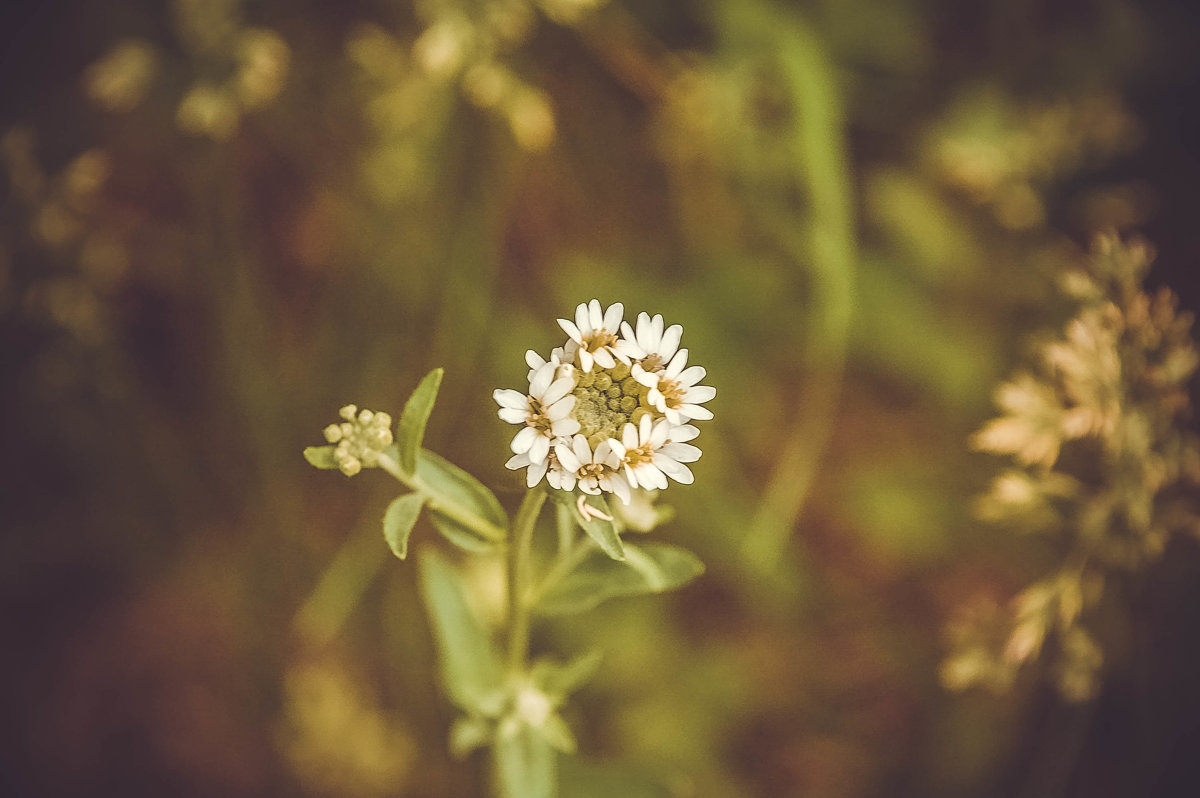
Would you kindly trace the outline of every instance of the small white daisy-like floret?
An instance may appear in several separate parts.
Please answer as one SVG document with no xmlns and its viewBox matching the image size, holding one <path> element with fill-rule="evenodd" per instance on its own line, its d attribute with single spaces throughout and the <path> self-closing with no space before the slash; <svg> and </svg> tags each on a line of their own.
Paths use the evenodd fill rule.
<svg viewBox="0 0 1200 798">
<path fill-rule="evenodd" d="M 664 322 L 660 313 L 652 317 L 643 312 L 638 315 L 636 330 L 627 322 L 622 322 L 621 326 L 623 337 L 618 345 L 619 350 L 631 358 L 639 360 L 645 370 L 653 371 L 663 364 L 668 363 L 677 351 L 683 330 L 679 324 L 672 325 L 664 330 Z"/>
<path fill-rule="evenodd" d="M 716 396 L 715 388 L 695 384 L 706 376 L 705 368 L 698 366 L 687 366 L 688 349 L 684 348 L 677 351 L 666 365 L 656 370 L 649 369 L 642 363 L 634 363 L 631 374 L 640 383 L 649 389 L 647 396 L 649 403 L 673 424 L 683 424 L 689 420 L 710 420 L 713 413 L 700 405 Z"/>
<path fill-rule="evenodd" d="M 556 347 L 552 352 L 549 360 L 543 359 L 540 354 L 532 350 L 526 351 L 525 360 L 530 369 L 528 379 L 532 382 L 537 371 L 548 363 L 554 364 L 555 368 L 555 379 L 573 376 L 574 366 L 563 347 Z"/>
<path fill-rule="evenodd" d="M 591 372 L 595 364 L 606 369 L 612 369 L 618 360 L 627 362 L 626 356 L 618 350 L 618 333 L 622 324 L 623 308 L 622 303 L 613 303 L 603 313 L 598 300 L 594 299 L 587 303 L 581 303 L 576 309 L 574 322 L 559 318 L 558 322 L 570 340 L 566 350 L 568 355 L 577 355 L 582 372 Z"/>
<path fill-rule="evenodd" d="M 545 461 L 554 439 L 575 434 L 579 429 L 579 422 L 570 416 L 576 398 L 571 394 L 575 381 L 569 377 L 555 378 L 557 367 L 552 363 L 545 363 L 535 370 L 530 381 L 530 392 L 526 395 L 510 389 L 498 389 L 492 394 L 499 407 L 498 416 L 508 423 L 525 425 L 512 440 L 511 449 L 516 454 L 527 454 L 531 464 Z"/>
<path fill-rule="evenodd" d="M 654 421 L 647 415 L 643 415 L 636 426 L 628 423 L 623 430 L 621 441 L 613 440 L 609 444 L 616 453 L 623 467 L 626 478 L 632 486 L 650 490 L 666 489 L 668 476 L 681 483 L 689 484 L 694 480 L 691 471 L 684 463 L 693 462 L 700 457 L 700 449 L 682 441 L 693 439 L 699 433 L 694 426 L 674 426 L 665 418 Z"/>
<path fill-rule="evenodd" d="M 615 493 L 627 505 L 630 500 L 630 487 L 621 472 L 621 462 L 611 445 L 610 441 L 603 441 L 592 450 L 584 435 L 577 434 L 572 438 L 569 446 L 564 443 L 557 444 L 554 449 L 563 472 L 559 479 L 562 490 L 573 490 L 577 485 L 584 493 L 596 495 L 602 492 Z"/>
</svg>

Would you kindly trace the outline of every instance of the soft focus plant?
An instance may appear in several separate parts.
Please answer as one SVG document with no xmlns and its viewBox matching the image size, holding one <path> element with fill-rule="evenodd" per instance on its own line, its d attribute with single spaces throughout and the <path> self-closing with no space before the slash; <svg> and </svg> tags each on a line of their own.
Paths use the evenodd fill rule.
<svg viewBox="0 0 1200 798">
<path fill-rule="evenodd" d="M 596 650 L 566 661 L 529 658 L 531 616 L 583 612 L 612 597 L 663 592 L 685 584 L 704 571 L 699 559 L 685 549 L 661 543 L 630 544 L 621 538 L 624 530 L 649 531 L 666 515 L 652 502 L 669 481 L 693 482 L 687 463 L 698 460 L 702 451 L 688 442 L 700 433 L 690 422 L 713 418 L 703 404 L 715 396 L 715 389 L 698 384 L 706 370 L 687 363 L 689 350 L 679 347 L 683 329 L 642 312 L 635 327 L 624 321 L 620 302 L 604 309 L 596 299 L 578 306 L 573 320 L 558 320 L 569 339 L 546 359 L 531 350 L 526 354 L 528 391 L 495 390 L 501 420 L 521 427 L 512 441 L 508 468 L 525 470 L 528 491 L 512 520 L 491 491 L 473 477 L 421 445 L 444 372 L 438 368 L 427 374 L 406 402 L 393 436 L 391 415 L 347 405 L 340 410 L 342 421 L 324 429 L 327 445 L 304 450 L 312 465 L 354 476 L 365 468 L 382 468 L 411 490 L 389 503 L 383 518 L 383 535 L 395 556 L 406 559 L 411 532 L 423 511 L 446 540 L 469 555 L 505 550 L 506 611 L 502 645 L 470 602 L 462 573 L 448 558 L 430 549 L 422 552 L 420 582 L 439 653 L 442 686 L 460 714 L 451 730 L 450 748 L 461 757 L 481 747 L 491 750 L 496 794 L 525 798 L 556 795 L 557 755 L 575 753 L 575 738 L 559 710 L 599 667 L 600 655 Z M 547 498 L 553 499 L 557 546 L 549 562 L 536 569 L 532 541 Z M 609 504 L 606 493 L 617 497 L 623 510 Z"/>
<path fill-rule="evenodd" d="M 1052 659 L 1053 681 L 1068 700 L 1084 700 L 1095 695 L 1105 651 L 1087 621 L 1103 597 L 1106 582 L 1122 573 L 1139 572 L 1162 554 L 1171 537 L 1182 534 L 1200 535 L 1197 494 L 1200 483 L 1200 447 L 1186 423 L 1191 412 L 1188 387 L 1200 360 L 1190 333 L 1192 315 L 1178 312 L 1174 295 L 1164 287 L 1152 296 L 1141 287 L 1153 255 L 1145 243 L 1126 243 L 1112 235 L 1099 237 L 1085 267 L 1063 271 L 1059 287 L 1079 307 L 1059 337 L 1039 345 L 1034 365 L 1001 384 L 995 396 L 1003 415 L 987 423 L 971 440 L 977 450 L 1011 458 L 1014 465 L 997 475 L 976 508 L 981 518 L 1052 538 L 1062 555 L 1057 569 L 1015 595 L 1007 608 L 977 606 L 949 630 L 954 651 L 941 668 L 944 684 L 956 689 L 979 683 L 1002 691 L 1011 685 L 1019 669 L 1044 654 Z"/>
</svg>

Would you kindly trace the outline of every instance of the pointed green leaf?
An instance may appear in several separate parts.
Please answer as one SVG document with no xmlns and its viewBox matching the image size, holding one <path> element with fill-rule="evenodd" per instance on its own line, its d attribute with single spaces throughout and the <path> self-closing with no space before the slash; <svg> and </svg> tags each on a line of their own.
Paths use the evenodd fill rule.
<svg viewBox="0 0 1200 798">
<path fill-rule="evenodd" d="M 334 458 L 335 446 L 331 445 L 315 446 L 306 447 L 303 451 L 304 456 L 308 463 L 319 469 L 337 469 L 339 466 Z"/>
<path fill-rule="evenodd" d="M 613 522 L 594 516 L 585 519 L 576 506 L 572 503 L 572 513 L 576 522 L 600 547 L 611 559 L 620 561 L 626 559 L 621 539 Z M 603 496 L 582 494 L 585 496 L 584 503 L 607 516 L 612 516 L 609 506 Z"/>
<path fill-rule="evenodd" d="M 423 439 L 425 428 L 433 408 L 443 375 L 443 368 L 435 368 L 422 379 L 405 404 L 398 424 L 396 440 L 399 452 L 399 464 L 402 471 L 408 475 L 414 474 L 418 466 L 418 456 Z"/>
<path fill-rule="evenodd" d="M 406 558 L 408 539 L 420 513 L 424 500 L 424 496 L 415 492 L 398 497 L 388 505 L 383 518 L 383 531 L 385 539 L 394 555 L 402 560 Z"/>
<path fill-rule="evenodd" d="M 546 719 L 542 726 L 538 728 L 538 732 L 544 741 L 557 751 L 567 754 L 574 754 L 577 749 L 577 743 L 574 735 L 567 723 L 557 712 L 553 712 Z"/>
<path fill-rule="evenodd" d="M 494 746 L 495 773 L 500 795 L 504 798 L 553 798 L 557 793 L 557 753 L 538 731 L 522 724 L 497 736 Z"/>
<path fill-rule="evenodd" d="M 435 552 L 425 551 L 420 558 L 420 586 L 423 599 L 429 614 L 439 659 L 441 680 L 452 702 L 469 713 L 484 714 L 494 710 L 495 695 L 503 689 L 503 670 L 500 657 L 484 626 L 471 610 L 467 602 L 459 574 L 451 564 Z"/>
<path fill-rule="evenodd" d="M 625 544 L 626 561 L 617 563 L 598 552 L 594 552 L 584 559 L 579 566 L 550 589 L 537 603 L 536 609 L 540 614 L 557 615 L 578 612 L 590 609 L 610 598 L 663 592 L 682 586 L 704 572 L 704 566 L 696 556 L 685 549 L 665 544 L 647 544 L 640 546 Z"/>
<path fill-rule="evenodd" d="M 431 509 L 428 516 L 435 528 L 447 541 L 466 552 L 473 553 L 482 553 L 493 550 L 498 544 L 482 538 L 469 527 L 462 524 L 441 512 Z"/>
<path fill-rule="evenodd" d="M 450 752 L 457 758 L 464 758 L 474 750 L 489 744 L 493 735 L 493 724 L 481 717 L 475 716 L 464 716 L 456 719 L 451 727 L 450 736 Z"/>
<path fill-rule="evenodd" d="M 603 656 L 599 650 L 593 650 L 565 663 L 559 663 L 548 660 L 540 660 L 534 664 L 531 670 L 531 679 L 543 693 L 556 699 L 564 699 L 592 678 L 598 670 Z"/>
<path fill-rule="evenodd" d="M 503 542 L 507 534 L 508 518 L 503 508 L 492 492 L 471 475 L 433 452 L 422 449 L 418 456 L 415 485 L 426 494 L 428 506 L 435 513 L 434 518 L 441 531 L 446 535 L 443 522 L 454 524 L 460 532 L 479 538 L 481 542 Z"/>
</svg>

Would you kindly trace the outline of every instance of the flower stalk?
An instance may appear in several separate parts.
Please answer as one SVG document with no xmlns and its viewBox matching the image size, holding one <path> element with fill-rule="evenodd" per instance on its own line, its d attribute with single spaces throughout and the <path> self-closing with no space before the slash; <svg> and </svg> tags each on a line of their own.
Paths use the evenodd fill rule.
<svg viewBox="0 0 1200 798">
<path fill-rule="evenodd" d="M 530 580 L 532 539 L 534 529 L 547 495 L 545 489 L 539 485 L 527 491 L 513 523 L 507 553 L 507 572 L 506 576 L 508 607 L 506 665 L 510 674 L 518 674 L 524 671 L 529 639 L 530 611 L 528 600 L 528 588 Z"/>
</svg>

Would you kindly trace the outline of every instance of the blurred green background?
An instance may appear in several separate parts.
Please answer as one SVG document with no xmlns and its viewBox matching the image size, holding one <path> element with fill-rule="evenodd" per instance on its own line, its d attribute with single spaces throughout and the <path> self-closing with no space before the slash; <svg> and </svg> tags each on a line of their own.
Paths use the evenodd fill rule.
<svg viewBox="0 0 1200 798">
<path fill-rule="evenodd" d="M 1098 230 L 1140 231 L 1160 252 L 1150 278 L 1200 305 L 1198 12 L 1184 3 L 1082 0 L 1068 2 L 533 0 L 176 0 L 5 4 L 0 149 L 0 405 L 11 447 L 1 466 L 0 790 L 9 795 L 466 796 L 482 794 L 484 763 L 452 761 L 444 743 L 453 712 L 433 688 L 433 653 L 411 566 L 390 558 L 378 522 L 395 489 L 380 472 L 348 480 L 308 468 L 300 454 L 346 402 L 396 413 L 422 373 L 443 365 L 447 375 L 425 444 L 476 474 L 515 507 L 521 477 L 503 469 L 510 429 L 496 419 L 491 390 L 523 383 L 523 351 L 561 344 L 555 319 L 593 296 L 685 325 L 684 343 L 718 389 L 694 484 L 667 492 L 678 518 L 656 534 L 698 551 L 710 570 L 673 596 L 613 602 L 584 617 L 539 625 L 534 648 L 564 654 L 599 644 L 605 665 L 569 712 L 585 755 L 565 775 L 575 796 L 1185 796 L 1199 793 L 1200 550 L 1184 541 L 1118 589 L 1123 600 L 1106 621 L 1106 684 L 1091 704 L 1067 705 L 1032 671 L 1006 696 L 948 693 L 937 683 L 945 623 L 974 598 L 1006 599 L 1054 561 L 1054 541 L 988 528 L 969 509 L 1000 462 L 968 451 L 967 436 L 992 414 L 991 390 L 1066 313 L 1052 280 Z M 440 545 L 422 521 L 413 546 Z"/>
</svg>

